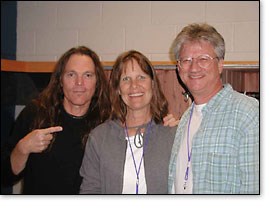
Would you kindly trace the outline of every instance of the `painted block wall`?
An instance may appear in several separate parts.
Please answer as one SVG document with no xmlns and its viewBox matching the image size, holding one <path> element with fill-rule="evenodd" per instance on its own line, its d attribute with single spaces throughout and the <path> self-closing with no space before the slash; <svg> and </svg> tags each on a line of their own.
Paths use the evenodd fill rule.
<svg viewBox="0 0 270 209">
<path fill-rule="evenodd" d="M 117 2 L 111 1 L 107 2 L 100 1 L 82 2 L 78 1 L 74 2 L 56 1 L 18 1 L 17 30 L 17 59 L 25 61 L 56 61 L 65 51 L 74 46 L 81 45 L 85 45 L 91 48 L 98 53 L 102 61 L 114 61 L 117 56 L 122 52 L 131 49 L 135 49 L 140 51 L 147 55 L 150 60 L 155 61 L 171 61 L 170 51 L 170 47 L 173 40 L 183 27 L 194 22 L 206 22 L 215 26 L 220 33 L 224 36 L 226 43 L 226 51 L 225 60 L 230 61 L 259 61 L 259 13 L 260 1 L 254 1 L 169 1 Z"/>
</svg>

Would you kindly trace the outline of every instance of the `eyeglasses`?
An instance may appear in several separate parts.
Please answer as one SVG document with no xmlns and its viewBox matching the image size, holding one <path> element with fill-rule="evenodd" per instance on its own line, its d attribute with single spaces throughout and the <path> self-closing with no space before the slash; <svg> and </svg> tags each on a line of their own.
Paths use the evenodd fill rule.
<svg viewBox="0 0 270 209">
<path fill-rule="evenodd" d="M 206 68 L 205 69 L 209 67 L 212 62 L 213 58 L 214 59 L 219 57 L 212 57 L 206 54 L 207 55 L 201 55 L 195 58 L 189 57 L 185 57 L 181 59 L 177 60 L 177 61 L 179 65 L 183 70 L 187 70 L 190 69 L 190 68 L 192 64 L 193 60 L 196 60 L 198 65 L 202 68 Z"/>
</svg>

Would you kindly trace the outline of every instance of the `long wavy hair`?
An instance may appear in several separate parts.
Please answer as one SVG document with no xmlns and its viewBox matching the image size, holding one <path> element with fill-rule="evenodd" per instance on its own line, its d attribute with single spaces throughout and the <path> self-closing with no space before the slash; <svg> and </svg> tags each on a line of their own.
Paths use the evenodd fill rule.
<svg viewBox="0 0 270 209">
<path fill-rule="evenodd" d="M 119 93 L 120 78 L 122 74 L 125 69 L 128 62 L 131 61 L 136 61 L 139 65 L 141 67 L 142 71 L 149 75 L 153 82 L 153 94 L 152 98 L 150 102 L 150 109 L 153 120 L 157 123 L 161 123 L 163 119 L 168 113 L 168 103 L 161 89 L 159 80 L 153 67 L 151 63 L 146 56 L 139 52 L 134 50 L 130 50 L 119 55 L 113 67 L 110 79 L 110 94 L 112 109 L 110 119 L 118 119 L 122 122 L 125 122 L 126 118 L 127 111 L 127 107 L 121 97 Z"/>
<path fill-rule="evenodd" d="M 78 47 L 69 49 L 68 51 L 63 54 L 56 64 L 48 85 L 40 94 L 38 98 L 33 101 L 37 106 L 38 111 L 35 119 L 33 122 L 32 130 L 39 128 L 45 128 L 49 126 L 54 126 L 59 125 L 60 119 L 59 117 L 63 107 L 63 103 L 64 95 L 63 90 L 61 84 L 61 77 L 65 69 L 67 63 L 71 56 L 75 54 L 84 55 L 89 56 L 93 60 L 95 67 L 95 71 L 97 80 L 95 93 L 92 97 L 90 105 L 85 117 L 86 123 L 82 135 L 82 144 L 84 148 L 87 139 L 89 134 L 91 130 L 101 123 L 108 119 L 110 111 L 110 102 L 108 90 L 108 82 L 102 65 L 97 54 L 90 49 L 84 46 L 78 46 Z"/>
</svg>

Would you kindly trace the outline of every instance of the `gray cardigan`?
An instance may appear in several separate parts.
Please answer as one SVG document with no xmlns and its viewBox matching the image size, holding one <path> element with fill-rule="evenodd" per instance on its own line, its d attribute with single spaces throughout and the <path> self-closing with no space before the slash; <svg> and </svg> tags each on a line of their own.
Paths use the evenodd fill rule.
<svg viewBox="0 0 270 209">
<path fill-rule="evenodd" d="M 92 130 L 87 142 L 84 156 L 80 172 L 83 179 L 80 189 L 80 194 L 121 194 L 123 186 L 124 166 L 126 155 L 127 142 L 125 139 L 125 135 L 123 127 L 121 127 L 118 121 L 109 120 Z M 171 150 L 177 126 L 172 128 L 163 126 L 162 124 L 157 124 L 153 122 L 147 147 L 144 157 L 145 176 L 146 180 L 148 194 L 164 194 L 168 193 L 167 186 L 168 188 L 168 168 Z"/>
</svg>

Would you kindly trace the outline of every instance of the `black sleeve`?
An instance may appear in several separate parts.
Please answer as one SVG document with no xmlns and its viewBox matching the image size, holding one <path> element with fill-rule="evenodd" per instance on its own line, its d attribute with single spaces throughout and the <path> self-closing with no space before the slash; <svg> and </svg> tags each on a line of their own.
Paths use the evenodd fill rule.
<svg viewBox="0 0 270 209">
<path fill-rule="evenodd" d="M 30 128 L 32 123 L 35 116 L 36 108 L 33 104 L 29 104 L 29 105 L 25 107 L 19 115 L 16 121 L 11 135 L 8 139 L 6 143 L 1 147 L 1 184 L 4 186 L 11 186 L 23 177 L 23 171 L 18 175 L 14 175 L 11 168 L 10 157 L 12 151 L 18 142 L 26 135 L 30 132 Z"/>
</svg>

